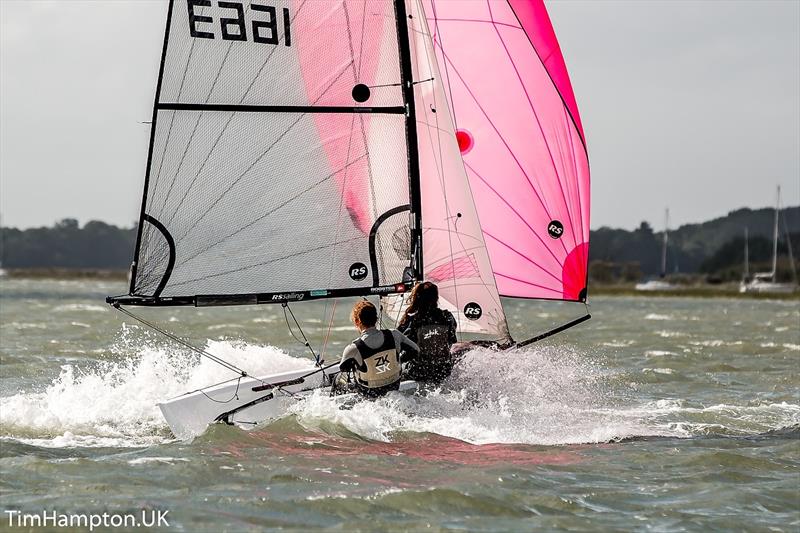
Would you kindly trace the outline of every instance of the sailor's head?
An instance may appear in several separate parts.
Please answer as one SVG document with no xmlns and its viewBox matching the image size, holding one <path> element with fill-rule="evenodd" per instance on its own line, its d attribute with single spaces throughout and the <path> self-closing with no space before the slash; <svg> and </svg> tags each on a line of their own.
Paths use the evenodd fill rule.
<svg viewBox="0 0 800 533">
<path fill-rule="evenodd" d="M 376 325 L 378 318 L 377 310 L 373 304 L 367 300 L 359 300 L 354 306 L 351 313 L 351 320 L 359 331 L 363 331 Z"/>
<path fill-rule="evenodd" d="M 416 285 L 412 290 L 410 300 L 410 306 L 414 308 L 415 311 L 422 311 L 428 309 L 437 307 L 439 298 L 438 287 L 433 282 L 426 281 Z"/>
</svg>

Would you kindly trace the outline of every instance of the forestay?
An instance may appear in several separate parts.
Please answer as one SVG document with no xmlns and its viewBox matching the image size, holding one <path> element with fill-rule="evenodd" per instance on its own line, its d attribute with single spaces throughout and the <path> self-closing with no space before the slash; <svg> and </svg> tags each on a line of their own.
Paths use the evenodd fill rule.
<svg viewBox="0 0 800 533">
<path fill-rule="evenodd" d="M 264 0 L 245 1 L 173 0 L 170 6 L 152 125 L 152 135 L 130 295 L 123 303 L 158 304 L 225 304 L 296 300 L 330 296 L 405 291 L 418 268 L 419 238 L 412 228 L 419 209 L 412 196 L 414 156 L 408 149 L 407 109 L 409 94 L 401 85 L 411 72 L 403 73 L 394 3 L 381 0 L 294 1 Z"/>
</svg>

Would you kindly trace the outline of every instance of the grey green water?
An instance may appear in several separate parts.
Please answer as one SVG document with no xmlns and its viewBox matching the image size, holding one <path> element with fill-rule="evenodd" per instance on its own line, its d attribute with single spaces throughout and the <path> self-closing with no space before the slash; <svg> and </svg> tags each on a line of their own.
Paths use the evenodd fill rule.
<svg viewBox="0 0 800 533">
<path fill-rule="evenodd" d="M 797 301 L 605 297 L 592 299 L 592 321 L 526 350 L 503 354 L 473 351 L 443 389 L 421 397 L 390 397 L 342 411 L 324 395 L 297 404 L 283 420 L 248 431 L 217 425 L 191 442 L 175 441 L 155 405 L 159 401 L 230 376 L 226 371 L 136 327 L 103 304 L 104 295 L 123 291 L 114 283 L 0 280 L 0 510 L 129 513 L 143 508 L 168 510 L 169 531 L 290 529 L 469 531 L 592 530 L 706 531 L 711 530 L 796 531 L 800 528 L 800 305 Z M 147 316 L 255 373 L 296 367 L 307 354 L 288 332 L 279 306 L 212 309 L 166 309 L 146 312 Z M 571 306 L 508 301 L 506 305 L 513 330 L 534 332 L 582 311 Z M 294 307 L 313 344 L 320 347 L 328 330 L 323 302 Z M 331 359 L 352 336 L 342 301 L 326 347 Z M 2 513 L 0 530 L 19 530 Z"/>
</svg>

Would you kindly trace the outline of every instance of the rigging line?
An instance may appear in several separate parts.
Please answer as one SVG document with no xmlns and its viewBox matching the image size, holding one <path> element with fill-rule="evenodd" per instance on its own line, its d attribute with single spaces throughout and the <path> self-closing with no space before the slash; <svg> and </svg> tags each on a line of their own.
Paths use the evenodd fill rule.
<svg viewBox="0 0 800 533">
<path fill-rule="evenodd" d="M 270 400 L 274 398 L 274 391 L 263 396 L 239 406 L 218 416 L 215 421 L 224 421 L 229 423 L 230 416 L 253 406 Z M 325 371 L 340 364 L 336 362 L 329 365 L 314 370 L 298 378 L 293 381 L 301 382 L 306 378 L 322 371 L 323 375 Z M 279 385 L 265 384 L 265 388 L 260 390 L 275 390 L 293 397 L 297 395 Z"/>
<path fill-rule="evenodd" d="M 324 361 L 325 352 L 327 348 L 328 343 L 334 320 L 335 314 L 338 298 L 334 298 L 331 313 L 331 315 L 326 335 L 325 335 L 322 347 L 320 354 L 320 358 Z M 326 302 L 326 308 L 327 306 L 327 300 Z"/>
<path fill-rule="evenodd" d="M 229 117 L 202 163 L 175 209 L 169 221 L 164 226 L 169 226 L 174 218 L 175 214 L 179 211 L 197 179 L 207 163 L 233 118 L 237 115 L 234 111 Z M 242 104 L 260 76 L 267 64 L 271 59 L 279 47 L 275 46 L 269 53 L 251 82 L 240 99 L 238 104 Z M 308 0 L 303 0 L 295 13 L 294 18 L 290 21 L 293 22 L 298 17 L 301 10 Z M 285 31 L 284 33 L 284 42 L 285 40 Z"/>
<path fill-rule="evenodd" d="M 306 113 L 300 113 L 296 120 L 290 124 L 288 128 L 278 136 L 278 138 L 269 146 L 249 165 L 247 169 L 238 176 L 216 199 L 209 207 L 204 210 L 199 218 L 194 221 L 191 225 L 176 241 L 182 241 L 205 217 L 240 181 L 245 175 L 249 173 L 262 158 L 288 134 L 306 115 Z M 347 70 L 349 66 L 347 64 L 340 74 L 336 76 L 321 95 L 314 101 L 312 105 L 324 96 L 325 92 L 335 84 Z M 233 112 L 212 148 L 212 152 L 228 125 L 237 113 Z"/>
<path fill-rule="evenodd" d="M 393 87 L 398 87 L 402 86 L 402 83 L 391 83 L 389 84 L 383 84 L 371 85 L 368 87 L 372 88 Z M 436 78 L 433 77 L 422 80 L 414 81 L 411 84 L 412 86 L 431 81 L 432 81 Z"/>
<path fill-rule="evenodd" d="M 367 2 L 363 0 L 362 5 L 361 35 L 359 50 L 359 57 L 357 71 L 357 80 L 360 81 L 361 74 L 361 70 L 363 55 L 363 50 L 365 27 L 365 22 L 366 8 Z"/>
<path fill-rule="evenodd" d="M 300 325 L 288 304 L 285 301 L 282 305 L 288 330 L 293 338 L 308 348 L 315 360 L 316 366 L 321 367 L 322 362 L 311 346 L 307 338 Z M 287 310 L 303 338 L 301 341 L 294 333 L 288 319 Z"/>
<path fill-rule="evenodd" d="M 332 178 L 337 174 L 351 165 L 366 157 L 366 153 L 354 160 L 342 169 L 338 169 L 333 173 L 312 184 L 296 194 L 269 210 L 250 222 L 234 231 L 190 255 L 182 261 L 185 264 L 232 237 L 251 227 L 296 200 L 301 196 L 311 191 Z"/>
<path fill-rule="evenodd" d="M 132 313 L 116 302 L 113 307 L 133 319 L 158 332 L 177 343 L 204 357 L 205 357 L 229 370 L 240 374 L 240 377 L 252 377 L 246 371 L 202 349 L 195 346 L 188 341 L 163 329 L 149 321 Z M 264 382 L 257 378 L 253 378 L 259 381 Z"/>
<path fill-rule="evenodd" d="M 444 160 L 442 146 L 442 139 L 439 133 L 440 130 L 438 114 L 434 111 L 439 109 L 439 105 L 435 89 L 433 92 L 433 106 L 435 118 L 435 133 L 431 133 L 432 125 L 426 124 L 431 149 L 438 153 L 438 159 L 436 167 L 440 186 L 445 206 L 445 213 L 450 213 L 448 196 L 444 173 Z M 448 245 L 450 253 L 450 264 L 454 273 L 453 282 L 453 288 L 455 296 L 456 310 L 460 309 L 458 286 L 455 275 L 455 259 L 451 226 L 451 220 L 449 216 L 446 220 L 446 229 L 448 237 Z M 435 54 L 435 50 L 429 50 L 427 46 L 427 39 L 423 38 L 424 46 L 423 52 L 427 61 L 427 67 L 429 72 L 434 72 L 430 57 L 431 53 Z M 418 73 L 420 71 L 419 64 L 419 52 L 414 55 Z M 460 331 L 460 313 L 456 312 L 457 330 Z M 420 32 L 426 37 L 430 37 L 429 33 L 424 33 L 426 28 L 421 27 Z M 424 17 L 417 16 L 423 26 L 425 22 Z M 433 136 L 435 134 L 437 139 L 436 146 L 434 146 Z"/>
<path fill-rule="evenodd" d="M 523 30 L 520 26 L 515 25 L 496 21 L 491 21 L 472 19 L 448 18 L 438 18 L 437 21 L 450 22 L 463 22 L 480 23 L 498 25 L 520 30 Z"/>
<path fill-rule="evenodd" d="M 439 26 L 439 18 L 437 17 L 436 6 L 437 0 L 431 0 L 434 22 L 434 35 L 431 37 L 435 52 L 437 40 L 439 41 L 439 46 L 442 51 L 443 58 L 444 60 L 444 45 Z M 446 87 L 449 94 L 450 112 L 452 117 L 454 128 L 458 128 L 455 109 L 449 70 L 447 62 L 443 60 L 444 66 Z"/>
<path fill-rule="evenodd" d="M 242 376 L 239 376 L 225 380 L 212 384 L 184 393 L 182 396 L 186 396 L 197 392 L 201 392 L 210 388 L 216 387 L 220 385 L 234 381 L 240 380 Z"/>
<path fill-rule="evenodd" d="M 224 400 L 218 400 L 213 398 L 206 393 L 204 389 L 199 389 L 199 393 L 200 392 L 207 398 L 212 401 L 216 403 L 228 403 L 234 400 L 239 400 L 238 394 L 242 377 L 245 376 L 238 376 L 237 381 L 236 388 L 231 398 Z M 205 388 L 210 388 L 209 386 Z"/>
</svg>

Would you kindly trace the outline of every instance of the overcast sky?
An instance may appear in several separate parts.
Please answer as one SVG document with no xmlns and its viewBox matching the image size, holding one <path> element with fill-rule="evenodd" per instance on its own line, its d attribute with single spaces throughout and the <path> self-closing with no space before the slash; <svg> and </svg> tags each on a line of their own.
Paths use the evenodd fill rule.
<svg viewBox="0 0 800 533">
<path fill-rule="evenodd" d="M 664 207 L 670 207 L 673 225 L 707 220 L 742 206 L 763 207 L 773 204 L 775 184 L 784 186 L 784 204 L 800 204 L 800 1 L 568 1 L 547 3 L 570 72 L 587 137 L 592 175 L 592 227 L 608 226 L 634 228 L 644 219 L 661 228 Z M 66 217 L 128 225 L 137 219 L 150 129 L 139 122 L 150 120 L 166 11 L 166 0 L 39 1 L 0 0 L 0 209 L 3 225 L 23 227 L 47 225 Z"/>
</svg>

